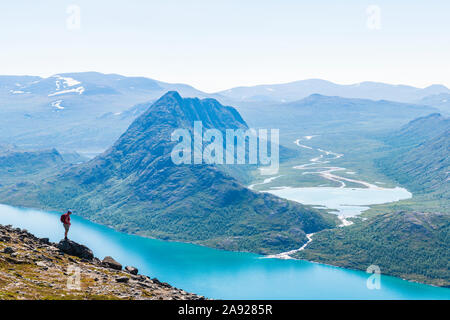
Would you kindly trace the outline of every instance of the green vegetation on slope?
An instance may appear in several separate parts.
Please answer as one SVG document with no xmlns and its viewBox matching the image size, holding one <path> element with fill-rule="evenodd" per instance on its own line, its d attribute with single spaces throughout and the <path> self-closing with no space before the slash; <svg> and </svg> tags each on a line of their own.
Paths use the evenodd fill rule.
<svg viewBox="0 0 450 320">
<path fill-rule="evenodd" d="M 438 213 L 422 213 L 400 212 L 379 215 L 364 221 L 358 221 L 353 225 L 347 227 L 330 230 L 326 230 L 314 235 L 313 240 L 304 250 L 295 254 L 295 258 L 304 259 L 354 269 L 365 270 L 371 265 L 378 265 L 382 273 L 429 284 L 450 287 L 450 279 L 449 265 L 450 257 L 450 215 Z"/>
<path fill-rule="evenodd" d="M 413 192 L 415 196 L 413 200 L 404 202 L 405 208 L 430 211 L 435 210 L 449 212 L 450 208 L 450 191 L 448 182 L 450 169 L 450 159 L 449 155 L 450 145 L 450 119 L 443 117 L 439 114 L 433 114 L 412 121 L 396 133 L 391 135 L 387 140 L 391 147 L 389 155 L 379 160 L 378 165 L 384 173 Z"/>
<path fill-rule="evenodd" d="M 17 149 L 12 147 L 0 146 L 0 186 L 16 182 L 28 183 L 30 181 L 36 179 L 36 177 L 48 175 L 61 168 L 67 165 L 63 157 L 56 149 L 48 150 L 37 150 L 39 151 Z"/>
</svg>

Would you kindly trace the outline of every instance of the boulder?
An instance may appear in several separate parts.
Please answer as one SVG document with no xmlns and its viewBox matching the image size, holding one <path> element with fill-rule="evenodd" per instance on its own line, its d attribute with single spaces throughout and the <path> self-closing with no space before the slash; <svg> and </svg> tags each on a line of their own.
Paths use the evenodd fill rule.
<svg viewBox="0 0 450 320">
<path fill-rule="evenodd" d="M 14 249 L 10 247 L 6 247 L 5 249 L 4 247 L 3 253 L 10 254 L 14 253 L 15 251 Z"/>
<path fill-rule="evenodd" d="M 151 281 L 147 276 L 143 275 L 138 275 L 134 277 L 133 278 L 133 279 L 138 281 L 140 282 L 144 282 L 148 281 L 147 282 Z"/>
<path fill-rule="evenodd" d="M 167 288 L 172 288 L 172 286 L 165 282 L 162 282 L 157 279 L 158 278 L 154 278 L 152 279 L 151 279 L 154 283 L 160 286 Z"/>
<path fill-rule="evenodd" d="M 137 275 L 138 273 L 138 269 L 132 266 L 126 266 L 125 268 L 125 272 L 126 271 L 131 274 L 133 275 Z"/>
<path fill-rule="evenodd" d="M 78 257 L 86 259 L 90 261 L 94 258 L 93 252 L 87 247 L 70 240 L 62 240 L 58 243 L 57 247 L 60 251 L 69 255 Z"/>
<path fill-rule="evenodd" d="M 4 242 L 8 242 L 11 241 L 11 237 L 10 237 L 6 235 L 2 236 L 0 236 L 0 241 Z"/>
<path fill-rule="evenodd" d="M 113 259 L 112 257 L 108 256 L 104 258 L 102 262 L 103 265 L 109 268 L 117 270 L 122 270 L 122 265 Z"/>
<path fill-rule="evenodd" d="M 114 280 L 116 280 L 116 282 L 123 283 L 127 283 L 129 282 L 129 278 L 125 276 L 121 276 L 123 277 L 118 277 Z"/>
</svg>

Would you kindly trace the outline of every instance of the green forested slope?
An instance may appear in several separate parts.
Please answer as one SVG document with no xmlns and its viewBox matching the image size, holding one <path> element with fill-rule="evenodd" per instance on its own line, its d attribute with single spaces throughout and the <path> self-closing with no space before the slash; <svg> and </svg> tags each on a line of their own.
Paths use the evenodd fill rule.
<svg viewBox="0 0 450 320">
<path fill-rule="evenodd" d="M 306 248 L 295 255 L 296 258 L 304 259 L 355 269 L 365 270 L 371 265 L 379 265 L 382 274 L 394 275 L 402 278 L 440 286 L 450 286 L 450 215 L 445 213 L 431 213 L 400 212 L 378 215 L 366 221 L 358 221 L 353 225 L 347 227 L 330 230 L 326 230 L 314 235 L 313 240 Z"/>
<path fill-rule="evenodd" d="M 417 119 L 411 122 L 396 133 L 390 136 L 387 140 L 392 149 L 389 155 L 378 161 L 380 167 L 384 173 L 394 179 L 414 193 L 440 202 L 442 206 L 449 207 L 450 190 L 449 185 L 450 159 L 449 153 L 450 147 L 450 119 L 444 117 L 439 114 L 433 114 L 425 117 Z"/>
</svg>

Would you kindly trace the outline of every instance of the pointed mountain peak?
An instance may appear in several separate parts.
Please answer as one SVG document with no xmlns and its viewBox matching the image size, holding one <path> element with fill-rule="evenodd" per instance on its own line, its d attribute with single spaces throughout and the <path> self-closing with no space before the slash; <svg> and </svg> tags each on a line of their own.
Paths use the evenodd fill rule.
<svg viewBox="0 0 450 320">
<path fill-rule="evenodd" d="M 223 130 L 230 128 L 247 128 L 247 125 L 240 115 L 237 110 L 232 107 L 224 106 L 214 99 L 183 98 L 177 91 L 169 91 L 160 98 L 130 126 L 130 129 L 136 129 L 140 130 L 157 125 L 162 125 L 165 127 L 171 126 L 174 128 L 180 128 L 182 127 L 189 128 L 193 126 L 194 121 L 201 121 L 205 127 Z"/>
<path fill-rule="evenodd" d="M 431 90 L 429 89 L 443 91 L 445 92 L 450 90 L 444 85 L 440 84 L 433 84 L 423 89 L 428 90 L 426 89 Z"/>
<path fill-rule="evenodd" d="M 180 94 L 176 91 L 169 91 L 166 93 L 158 99 L 155 103 L 156 104 L 157 104 L 161 102 L 165 102 L 172 101 L 181 102 L 183 99 Z"/>
</svg>

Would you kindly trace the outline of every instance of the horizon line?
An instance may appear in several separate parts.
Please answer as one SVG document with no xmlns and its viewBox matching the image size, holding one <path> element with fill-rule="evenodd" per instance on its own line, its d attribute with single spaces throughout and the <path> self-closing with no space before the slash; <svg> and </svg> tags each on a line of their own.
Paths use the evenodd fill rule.
<svg viewBox="0 0 450 320">
<path fill-rule="evenodd" d="M 0 74 L 0 77 L 22 77 L 20 76 L 38 77 L 42 79 L 47 79 L 59 75 L 91 73 L 96 73 L 106 75 L 116 75 L 131 78 L 143 78 L 168 84 L 173 84 L 187 85 L 197 90 L 207 94 L 216 94 L 239 88 L 249 88 L 261 86 L 272 86 L 292 84 L 298 82 L 315 80 L 322 81 L 342 86 L 353 86 L 365 83 L 371 83 L 388 85 L 400 87 L 400 86 L 409 87 L 417 89 L 426 89 L 433 86 L 441 86 L 449 90 L 450 89 L 447 85 L 440 83 L 433 83 L 422 87 L 414 85 L 402 83 L 392 83 L 379 81 L 367 80 L 358 82 L 346 83 L 319 78 L 306 78 L 297 80 L 272 83 L 264 83 L 248 85 L 239 85 L 216 91 L 207 91 L 199 89 L 188 83 L 174 81 L 176 82 L 160 80 L 146 75 L 132 75 L 130 74 L 126 75 L 121 73 L 109 72 L 91 71 L 62 72 L 48 75 L 48 74 L 33 75 L 31 74 Z"/>
</svg>

